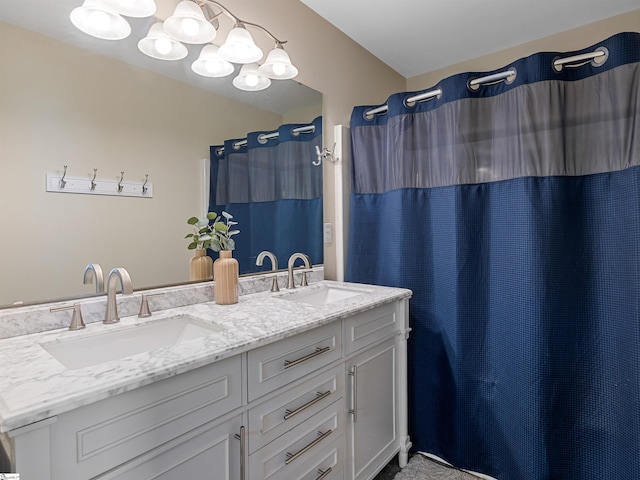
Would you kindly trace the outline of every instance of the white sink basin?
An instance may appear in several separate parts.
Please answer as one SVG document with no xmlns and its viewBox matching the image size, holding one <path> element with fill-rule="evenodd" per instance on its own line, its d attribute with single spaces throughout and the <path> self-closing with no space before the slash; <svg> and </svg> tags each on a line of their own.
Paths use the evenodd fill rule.
<svg viewBox="0 0 640 480">
<path fill-rule="evenodd" d="M 209 335 L 224 329 L 220 326 L 203 322 L 188 315 L 179 315 L 168 319 L 96 335 L 50 343 L 43 343 L 39 345 L 68 369 L 78 369 L 103 363 L 163 347 L 170 346 L 186 341 Z"/>
<path fill-rule="evenodd" d="M 308 304 L 316 306 L 321 306 L 368 293 L 367 291 L 335 286 L 320 285 L 318 286 L 302 287 L 298 290 L 281 296 L 281 298 L 291 301 Z"/>
</svg>

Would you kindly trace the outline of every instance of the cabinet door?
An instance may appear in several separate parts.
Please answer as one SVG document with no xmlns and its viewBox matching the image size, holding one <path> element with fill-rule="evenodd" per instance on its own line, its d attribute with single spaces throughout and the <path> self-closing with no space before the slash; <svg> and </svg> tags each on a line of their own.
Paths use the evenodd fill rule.
<svg viewBox="0 0 640 480">
<path fill-rule="evenodd" d="M 76 479 L 91 478 L 165 445 L 175 439 L 229 413 L 240 405 L 242 400 L 241 355 L 233 357 L 123 393 L 60 415 L 55 423 L 50 426 L 51 438 L 52 479 Z"/>
<path fill-rule="evenodd" d="M 222 480 L 241 480 L 241 469 L 242 455 L 240 434 L 242 425 L 242 416 L 239 415 L 219 424 L 212 422 L 173 440 L 164 446 L 155 449 L 97 478 L 101 480 L 141 480 L 209 479 Z"/>
<path fill-rule="evenodd" d="M 348 389 L 350 396 L 347 403 L 350 415 L 348 430 L 347 446 L 349 458 L 348 464 L 350 471 L 347 478 L 355 480 L 369 478 L 384 466 L 395 453 L 399 447 L 396 401 L 397 403 L 396 360 L 396 348 L 395 337 L 391 338 L 359 354 L 346 362 Z"/>
</svg>

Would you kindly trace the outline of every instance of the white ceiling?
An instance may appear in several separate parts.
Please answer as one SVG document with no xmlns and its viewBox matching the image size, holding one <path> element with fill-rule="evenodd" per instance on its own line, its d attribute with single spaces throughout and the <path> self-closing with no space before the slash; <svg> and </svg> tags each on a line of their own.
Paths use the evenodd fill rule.
<svg viewBox="0 0 640 480">
<path fill-rule="evenodd" d="M 573 28 L 636 9 L 640 8 L 640 0 L 392 0 L 299 0 L 309 7 L 403 76 L 408 78 Z"/>
</svg>

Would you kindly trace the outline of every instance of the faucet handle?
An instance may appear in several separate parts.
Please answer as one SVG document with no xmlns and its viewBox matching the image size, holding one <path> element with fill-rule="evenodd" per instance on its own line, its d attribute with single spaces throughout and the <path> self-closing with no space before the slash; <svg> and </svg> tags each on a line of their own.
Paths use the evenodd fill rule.
<svg viewBox="0 0 640 480">
<path fill-rule="evenodd" d="M 164 294 L 163 292 L 156 293 L 142 294 L 141 301 L 140 309 L 138 315 L 138 317 L 142 318 L 146 317 L 150 317 L 152 314 L 149 307 L 148 298 L 151 297 L 160 296 Z"/>
<path fill-rule="evenodd" d="M 271 292 L 278 292 L 280 291 L 278 283 L 277 274 L 274 274 L 272 282 Z"/>
<path fill-rule="evenodd" d="M 67 305 L 56 307 L 51 307 L 49 312 L 55 312 L 69 310 L 73 310 L 72 319 L 68 330 L 79 330 L 85 328 L 85 324 L 82 317 L 81 309 L 81 305 L 78 303 L 71 305 Z"/>
</svg>

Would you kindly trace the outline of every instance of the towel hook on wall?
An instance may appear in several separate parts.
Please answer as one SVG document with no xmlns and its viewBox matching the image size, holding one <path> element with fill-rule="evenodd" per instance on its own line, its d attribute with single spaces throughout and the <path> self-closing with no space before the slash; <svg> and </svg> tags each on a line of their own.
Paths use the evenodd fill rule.
<svg viewBox="0 0 640 480">
<path fill-rule="evenodd" d="M 146 195 L 147 191 L 148 191 L 148 187 L 146 186 L 148 181 L 148 174 L 145 174 L 145 180 L 142 186 L 142 194 L 145 195 Z"/>
<path fill-rule="evenodd" d="M 321 165 L 323 159 L 329 159 L 333 163 L 337 163 L 339 160 L 339 158 L 335 158 L 334 155 L 336 145 L 334 142 L 334 150 L 332 151 L 325 147 L 321 150 L 321 148 L 316 145 L 315 150 L 316 148 L 317 161 L 312 161 L 312 163 L 315 167 Z"/>
<path fill-rule="evenodd" d="M 94 191 L 97 185 L 95 181 L 97 174 L 97 168 L 94 168 L 94 173 L 90 183 L 90 190 L 93 191 Z"/>
<path fill-rule="evenodd" d="M 124 171 L 121 171 L 121 177 L 119 183 L 118 181 L 117 189 L 118 193 L 121 193 L 123 189 L 122 180 L 123 182 L 124 175 Z"/>
<path fill-rule="evenodd" d="M 63 165 L 64 169 L 63 174 L 59 181 L 59 184 L 60 188 L 64 189 L 66 184 L 65 178 L 67 169 L 67 165 Z"/>
</svg>

